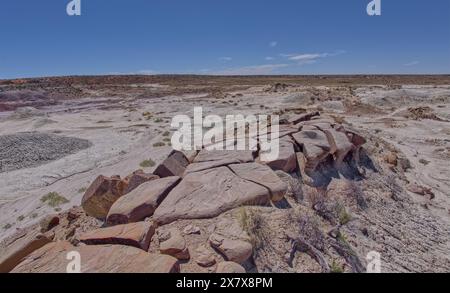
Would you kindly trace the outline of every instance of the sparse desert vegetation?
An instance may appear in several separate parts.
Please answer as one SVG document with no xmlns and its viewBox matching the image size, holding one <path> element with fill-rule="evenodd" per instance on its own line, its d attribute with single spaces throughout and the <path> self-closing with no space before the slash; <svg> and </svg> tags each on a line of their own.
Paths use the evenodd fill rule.
<svg viewBox="0 0 450 293">
<path fill-rule="evenodd" d="M 41 198 L 41 202 L 45 203 L 51 207 L 55 208 L 59 207 L 59 206 L 69 202 L 67 199 L 56 192 L 51 192 L 45 195 Z"/>
<path fill-rule="evenodd" d="M 151 159 L 148 159 L 143 161 L 138 165 L 143 168 L 148 168 L 153 167 L 157 164 Z"/>
</svg>

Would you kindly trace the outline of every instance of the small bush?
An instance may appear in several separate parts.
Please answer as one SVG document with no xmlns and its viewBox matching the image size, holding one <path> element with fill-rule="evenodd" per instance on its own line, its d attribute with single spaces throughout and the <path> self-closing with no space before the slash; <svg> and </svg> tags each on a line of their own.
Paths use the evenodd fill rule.
<svg viewBox="0 0 450 293">
<path fill-rule="evenodd" d="M 5 230 L 7 230 L 11 228 L 13 226 L 9 223 L 8 223 L 4 225 L 3 228 Z"/>
<path fill-rule="evenodd" d="M 267 241 L 265 240 L 268 236 L 266 231 L 264 227 L 266 225 L 264 220 L 262 216 L 258 213 L 256 213 L 246 209 L 245 207 L 241 207 L 238 213 L 238 220 L 240 225 L 245 232 L 250 236 L 252 244 L 256 252 L 262 248 Z"/>
<path fill-rule="evenodd" d="M 165 146 L 165 143 L 163 142 L 158 142 L 154 144 L 153 143 L 153 147 L 161 147 Z"/>
<path fill-rule="evenodd" d="M 26 218 L 22 215 L 21 215 L 17 218 L 17 222 L 18 220 L 19 222 L 24 220 Z"/>
<path fill-rule="evenodd" d="M 147 159 L 149 160 L 145 160 L 140 163 L 140 167 L 144 168 L 148 168 L 153 167 L 155 166 L 155 162 L 151 159 Z"/>
<path fill-rule="evenodd" d="M 87 189 L 86 187 L 83 187 L 79 189 L 78 192 L 78 193 L 82 194 L 80 193 L 85 193 Z"/>
<path fill-rule="evenodd" d="M 344 206 L 340 205 L 336 208 L 338 209 L 339 222 L 341 225 L 345 225 L 350 222 L 352 218 L 350 214 L 349 214 Z"/>
<path fill-rule="evenodd" d="M 331 273 L 344 273 L 344 271 L 342 267 L 334 260 L 333 261 L 331 265 Z"/>
<path fill-rule="evenodd" d="M 163 121 L 164 120 L 160 118 L 156 118 L 155 121 L 157 123 L 162 123 Z"/>
<path fill-rule="evenodd" d="M 66 198 L 60 195 L 56 192 L 50 192 L 41 198 L 41 202 L 47 203 L 50 207 L 57 207 L 61 205 L 70 202 Z"/>
<path fill-rule="evenodd" d="M 166 137 L 170 136 L 170 132 L 169 131 L 165 131 L 162 135 L 162 136 Z"/>
</svg>

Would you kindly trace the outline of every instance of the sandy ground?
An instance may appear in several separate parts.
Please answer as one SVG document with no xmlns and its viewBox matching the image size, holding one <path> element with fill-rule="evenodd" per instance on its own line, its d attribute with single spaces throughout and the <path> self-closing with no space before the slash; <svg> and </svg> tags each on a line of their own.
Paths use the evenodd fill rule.
<svg viewBox="0 0 450 293">
<path fill-rule="evenodd" d="M 85 87 L 83 97 L 63 100 L 53 105 L 42 106 L 26 115 L 17 115 L 17 110 L 0 112 L 0 136 L 28 132 L 36 132 L 83 139 L 90 141 L 91 147 L 39 166 L 0 173 L 0 240 L 20 229 L 36 222 L 45 215 L 80 204 L 84 190 L 98 174 L 126 176 L 140 167 L 142 160 L 151 159 L 157 163 L 161 162 L 171 150 L 164 132 L 171 131 L 170 124 L 172 117 L 178 114 L 193 115 L 193 106 L 203 106 L 204 115 L 213 114 L 224 116 L 230 114 L 271 114 L 287 109 L 316 109 L 335 117 L 345 124 L 375 136 L 406 158 L 411 166 L 404 174 L 408 181 L 431 188 L 436 197 L 431 201 L 423 196 L 411 193 L 411 197 L 418 206 L 426 207 L 426 213 L 438 218 L 444 223 L 450 224 L 450 122 L 450 84 L 445 83 L 441 85 L 431 85 L 413 84 L 393 86 L 384 84 L 320 85 L 308 86 L 301 84 L 275 87 L 271 84 L 228 84 L 217 90 L 201 85 L 178 87 L 169 84 L 145 83 L 121 85 L 117 88 L 105 87 L 109 90 Z M 42 196 L 55 191 L 70 201 L 55 209 L 41 201 Z M 426 119 L 411 117 L 410 108 L 427 107 L 438 119 Z M 153 146 L 164 141 L 165 146 Z M 150 173 L 153 168 L 146 168 Z"/>
</svg>

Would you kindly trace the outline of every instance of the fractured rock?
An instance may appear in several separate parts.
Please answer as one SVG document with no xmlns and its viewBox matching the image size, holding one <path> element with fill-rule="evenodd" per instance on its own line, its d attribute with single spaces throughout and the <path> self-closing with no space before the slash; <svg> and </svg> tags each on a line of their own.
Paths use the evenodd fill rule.
<svg viewBox="0 0 450 293">
<path fill-rule="evenodd" d="M 154 214 L 154 219 L 161 224 L 167 224 L 179 219 L 192 219 L 213 218 L 228 210 L 245 205 L 268 205 L 270 202 L 270 193 L 268 189 L 260 185 L 244 180 L 236 175 L 228 167 L 220 167 L 186 175 L 182 181 L 173 189 L 162 203 L 156 210 Z"/>
<path fill-rule="evenodd" d="M 85 212 L 81 207 L 74 207 L 67 211 L 58 215 L 59 219 L 59 224 L 53 228 L 52 228 L 51 232 L 55 234 L 55 241 L 61 240 L 68 241 L 75 244 L 79 242 L 78 238 L 80 235 L 93 230 L 99 229 L 103 223 L 99 220 L 93 217 L 88 216 Z"/>
<path fill-rule="evenodd" d="M 293 135 L 293 137 L 297 143 L 301 146 L 305 160 L 306 158 L 305 169 L 306 173 L 310 173 L 314 171 L 319 164 L 328 156 L 331 149 L 331 147 L 328 141 L 327 137 L 324 132 L 318 130 L 316 131 L 302 131 Z"/>
<path fill-rule="evenodd" d="M 335 159 L 335 163 L 337 167 L 340 167 L 348 153 L 353 149 L 353 145 L 345 134 L 337 131 L 333 129 L 325 129 L 324 132 L 328 139 L 330 146 L 331 146 L 330 153 L 334 155 Z"/>
<path fill-rule="evenodd" d="M 296 115 L 289 119 L 289 122 L 295 125 L 295 124 L 299 124 L 301 122 L 312 120 L 310 119 L 317 116 L 320 116 L 320 113 L 318 112 L 310 112 L 308 113 Z"/>
<path fill-rule="evenodd" d="M 146 182 L 154 180 L 159 179 L 159 176 L 150 173 L 146 173 L 141 170 L 137 170 L 139 171 L 136 171 L 131 175 L 127 178 L 128 182 L 127 188 L 125 189 L 124 194 L 127 194 L 135 189 L 142 184 Z"/>
<path fill-rule="evenodd" d="M 69 262 L 67 258 L 69 252 L 75 251 L 79 253 L 81 257 L 81 273 L 174 273 L 179 272 L 179 265 L 178 260 L 170 256 L 157 254 L 152 254 L 131 246 L 115 245 L 85 245 L 77 247 L 73 246 L 68 242 L 63 241 L 50 243 L 26 257 L 23 262 L 14 268 L 13 273 L 66 273 L 68 268 Z"/>
<path fill-rule="evenodd" d="M 198 151 L 196 150 L 192 150 L 190 151 L 183 151 L 183 153 L 188 161 L 190 162 L 188 163 L 192 163 L 197 155 L 198 153 Z"/>
<path fill-rule="evenodd" d="M 173 228 L 168 231 L 168 237 L 163 237 L 163 241 L 160 241 L 160 252 L 163 254 L 170 255 L 180 260 L 190 260 L 190 255 L 189 250 L 186 242 L 179 229 L 175 228 Z"/>
<path fill-rule="evenodd" d="M 213 151 L 202 150 L 197 156 L 194 161 L 194 163 L 206 162 L 213 161 L 232 160 L 236 160 L 241 163 L 253 162 L 254 160 L 253 156 L 253 152 L 249 150 L 247 151 L 240 151 L 232 150 L 234 151 L 218 150 L 211 150 Z"/>
<path fill-rule="evenodd" d="M 82 199 L 81 205 L 88 215 L 97 218 L 101 219 L 105 219 L 111 206 L 123 195 L 126 188 L 126 184 L 121 180 L 119 176 L 115 176 L 110 178 L 103 176 L 98 176 L 94 181 L 85 193 Z"/>
<path fill-rule="evenodd" d="M 262 186 L 266 187 L 270 192 L 271 196 L 271 200 L 275 202 L 282 200 L 287 191 L 288 186 L 268 167 L 257 163 L 248 163 L 244 164 L 238 164 L 230 165 L 229 168 L 238 176 L 248 181 L 253 182 Z"/>
<path fill-rule="evenodd" d="M 98 229 L 85 233 L 80 236 L 79 240 L 84 243 L 90 245 L 117 244 L 132 246 L 148 251 L 151 239 L 155 232 L 156 225 L 152 222 L 137 222 L 139 223 L 134 223 Z"/>
<path fill-rule="evenodd" d="M 191 164 L 186 168 L 185 175 L 196 172 L 202 171 L 219 167 L 226 166 L 233 164 L 237 164 L 240 163 L 239 160 L 235 159 L 222 159 L 224 160 L 210 161 L 195 163 Z"/>
<path fill-rule="evenodd" d="M 162 178 L 174 176 L 182 176 L 190 162 L 182 152 L 177 151 L 173 151 L 164 162 L 158 166 L 154 172 L 154 174 Z"/>
<path fill-rule="evenodd" d="M 287 136 L 280 139 L 279 144 L 279 154 L 277 159 L 263 163 L 267 165 L 274 170 L 281 170 L 285 172 L 290 173 L 295 171 L 297 167 L 296 157 L 294 145 L 290 137 Z"/>
<path fill-rule="evenodd" d="M 215 233 L 210 236 L 209 241 L 211 246 L 219 251 L 227 259 L 225 260 L 231 261 L 242 264 L 252 256 L 253 252 L 253 247 L 249 242 L 245 241 L 226 238 L 220 235 Z"/>
<path fill-rule="evenodd" d="M 141 221 L 148 217 L 152 216 L 155 210 L 168 194 L 180 180 L 180 177 L 175 176 L 154 180 L 144 183 L 128 194 L 119 199 L 111 208 L 107 217 L 107 223 L 111 225 L 128 223 Z"/>
<path fill-rule="evenodd" d="M 36 230 L 33 230 L 28 232 L 23 231 L 22 233 L 18 235 L 11 241 L 8 242 L 6 246 L 0 253 L 0 273 L 7 273 L 11 271 L 15 267 L 27 256 L 33 252 L 44 246 L 52 241 L 53 237 L 43 234 Z"/>
</svg>

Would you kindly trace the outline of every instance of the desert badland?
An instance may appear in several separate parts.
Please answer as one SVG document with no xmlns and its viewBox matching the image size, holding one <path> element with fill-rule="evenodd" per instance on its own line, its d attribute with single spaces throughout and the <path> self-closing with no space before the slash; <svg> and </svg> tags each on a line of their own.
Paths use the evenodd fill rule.
<svg viewBox="0 0 450 293">
<path fill-rule="evenodd" d="M 81 270 L 87 272 L 366 272 L 372 252 L 379 253 L 382 272 L 450 272 L 450 76 L 228 76 L 107 76 L 22 79 L 0 81 L 0 237 L 0 272 L 66 272 L 66 253 L 78 251 L 82 257 Z M 171 120 L 176 115 L 193 115 L 194 107 L 202 107 L 205 114 L 224 116 L 232 114 L 280 115 L 280 157 L 272 162 L 261 162 L 259 151 L 202 151 L 176 152 L 171 148 Z"/>
</svg>

